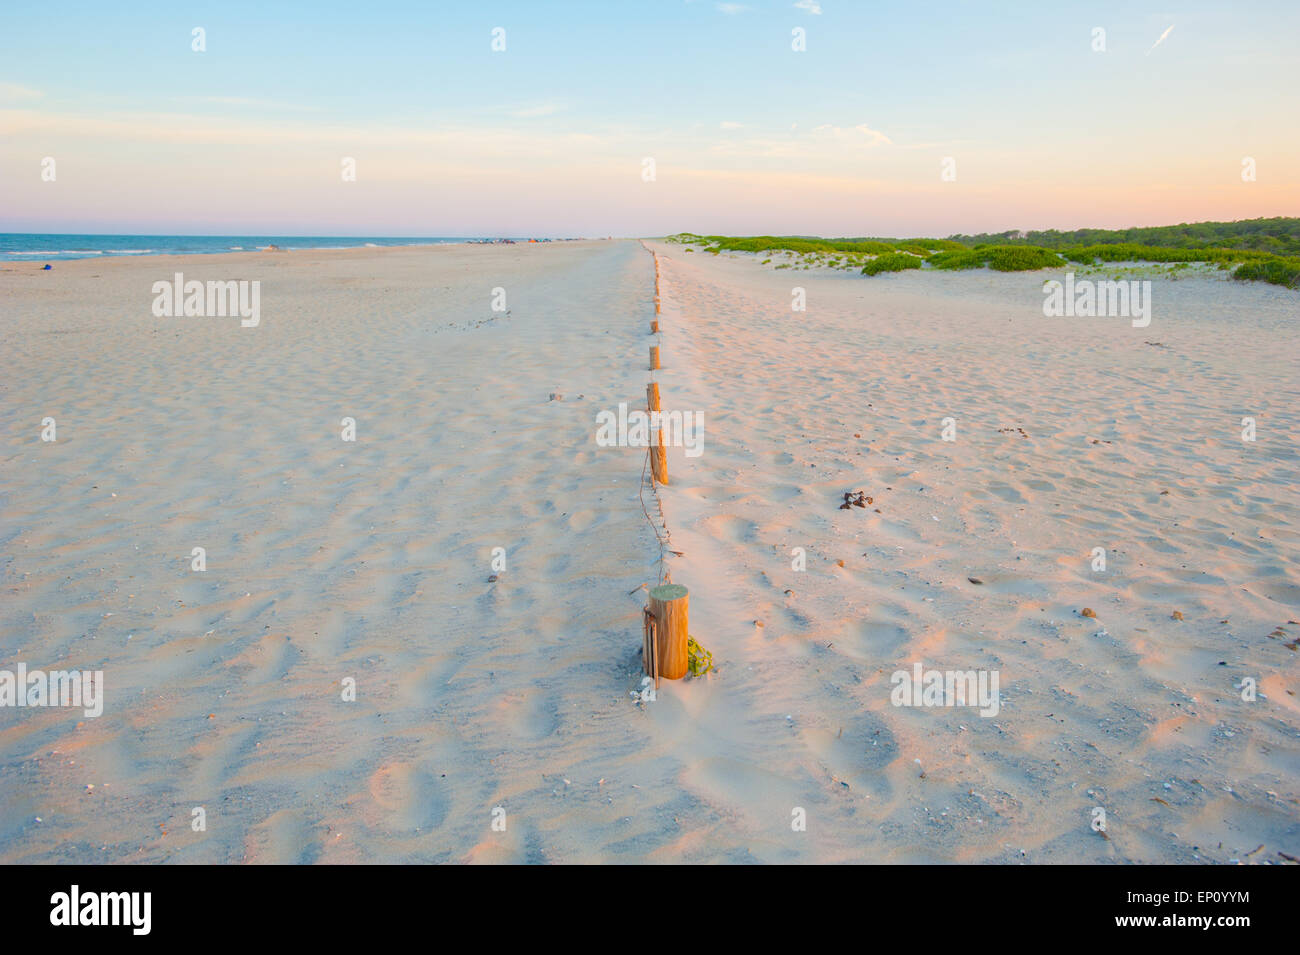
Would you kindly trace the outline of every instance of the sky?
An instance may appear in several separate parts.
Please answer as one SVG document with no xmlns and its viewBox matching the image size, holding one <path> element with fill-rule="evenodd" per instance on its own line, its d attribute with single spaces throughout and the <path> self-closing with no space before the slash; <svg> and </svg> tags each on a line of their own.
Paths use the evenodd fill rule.
<svg viewBox="0 0 1300 955">
<path fill-rule="evenodd" d="M 762 234 L 902 237 L 1021 229 L 1134 226 L 1300 214 L 1299 2 L 1140 3 L 925 3 L 834 0 L 728 3 L 674 0 L 563 3 L 417 2 L 38 3 L 24 8 L 10 0 L 0 35 L 0 231 L 383 236 Z M 344 180 L 344 158 L 354 160 L 355 181 Z"/>
</svg>

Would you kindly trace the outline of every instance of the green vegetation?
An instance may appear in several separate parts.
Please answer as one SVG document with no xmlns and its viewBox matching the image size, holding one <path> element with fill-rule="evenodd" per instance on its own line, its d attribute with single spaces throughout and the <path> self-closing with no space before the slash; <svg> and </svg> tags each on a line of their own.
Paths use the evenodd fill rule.
<svg viewBox="0 0 1300 955">
<path fill-rule="evenodd" d="M 1065 264 L 1062 258 L 1050 250 L 1035 247 L 991 246 L 978 251 L 983 251 L 988 257 L 989 268 L 999 271 L 1027 271 L 1059 266 Z"/>
<path fill-rule="evenodd" d="M 692 677 L 699 677 L 704 675 L 714 668 L 712 654 L 701 646 L 694 638 L 688 634 L 688 642 L 687 646 L 688 656 L 688 671 Z"/>
<path fill-rule="evenodd" d="M 989 268 L 998 271 L 1024 271 L 1065 267 L 1069 262 L 1096 268 L 1105 263 L 1170 264 L 1169 274 L 1197 263 L 1217 266 L 1221 271 L 1235 267 L 1233 278 L 1269 282 L 1291 288 L 1300 287 L 1300 218 L 1275 218 L 1224 222 L 1211 222 L 1114 230 L 1084 229 L 1063 232 L 1057 230 L 952 236 L 946 239 L 826 238 L 807 236 L 762 236 L 742 237 L 706 236 L 683 232 L 668 240 L 717 254 L 725 252 L 768 253 L 764 265 L 783 255 L 787 260 L 774 265 L 774 269 L 823 267 L 858 270 L 868 276 L 924 267 L 945 270 Z"/>
<path fill-rule="evenodd" d="M 743 237 L 706 236 L 689 233 L 681 233 L 668 237 L 668 241 L 705 246 L 710 251 L 725 251 L 758 253 L 771 251 L 784 252 L 806 257 L 850 259 L 857 257 L 880 255 L 896 251 L 905 251 L 925 257 L 933 252 L 963 248 L 959 243 L 942 239 L 909 239 L 903 240 L 860 238 L 846 239 L 832 239 L 798 236 L 765 236 Z"/>
<path fill-rule="evenodd" d="M 1272 258 L 1271 254 L 1251 251 L 1213 248 L 1197 249 L 1186 249 L 1118 243 L 1110 245 L 1100 244 L 1062 249 L 1061 254 L 1072 261 L 1088 264 L 1092 264 L 1099 260 L 1105 262 L 1135 262 L 1139 261 L 1172 263 L 1204 262 L 1225 263 Z"/>
<path fill-rule="evenodd" d="M 1065 262 L 1057 254 L 1045 249 L 1025 246 L 985 245 L 970 249 L 939 253 L 931 257 L 929 261 L 933 267 L 946 270 L 980 268 L 986 266 L 998 271 L 1023 271 L 1062 266 Z"/>
<path fill-rule="evenodd" d="M 988 244 L 1024 244 L 1057 250 L 1098 245 L 1125 245 L 1174 249 L 1257 251 L 1282 256 L 1300 256 L 1300 218 L 1272 218 L 1225 222 L 1209 222 L 1116 230 L 1084 229 L 1063 232 L 1056 230 L 1022 232 L 1014 230 L 999 234 L 955 235 L 951 239 L 969 246 Z"/>
<path fill-rule="evenodd" d="M 954 250 L 938 253 L 928 260 L 931 267 L 946 270 L 958 270 L 980 268 L 985 266 L 986 262 L 984 256 L 980 250 L 961 248 Z"/>
<path fill-rule="evenodd" d="M 924 260 L 916 255 L 905 252 L 890 252 L 878 256 L 866 263 L 861 270 L 861 274 L 872 275 L 885 271 L 901 271 L 909 269 L 921 269 Z"/>
<path fill-rule="evenodd" d="M 1238 267 L 1232 277 L 1239 280 L 1259 280 L 1295 289 L 1300 287 L 1300 261 L 1293 259 L 1275 258 L 1263 261 L 1248 262 Z"/>
<path fill-rule="evenodd" d="M 885 243 L 871 240 L 832 240 L 812 238 L 766 236 L 737 238 L 710 236 L 706 241 L 723 251 L 764 252 L 770 250 L 788 251 L 799 254 L 808 254 L 846 252 L 861 254 L 877 254 L 892 251 L 893 247 Z"/>
</svg>

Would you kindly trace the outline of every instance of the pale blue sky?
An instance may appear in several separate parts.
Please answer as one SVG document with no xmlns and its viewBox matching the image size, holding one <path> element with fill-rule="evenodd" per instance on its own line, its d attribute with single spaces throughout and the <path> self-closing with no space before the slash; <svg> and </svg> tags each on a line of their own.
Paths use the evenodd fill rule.
<svg viewBox="0 0 1300 955">
<path fill-rule="evenodd" d="M 893 4 L 836 2 L 664 3 L 234 3 L 44 4 L 9 9 L 0 45 L 0 230 L 248 231 L 406 234 L 549 233 L 652 234 L 679 230 L 903 235 L 1299 213 L 1300 147 L 1293 93 L 1300 85 L 1300 3 Z M 336 170 L 343 155 L 357 158 L 358 182 L 343 185 Z M 1257 159 L 1259 178 L 1245 190 L 1238 171 L 1243 156 Z M 48 155 L 59 161 L 57 182 L 41 182 L 38 164 Z M 938 164 L 956 158 L 957 181 L 940 183 Z M 194 26 L 206 29 L 206 53 L 190 50 Z M 493 27 L 506 29 L 506 52 L 490 50 Z M 794 27 L 807 30 L 807 52 L 790 49 Z M 656 182 L 640 179 L 644 157 L 656 159 Z M 1106 52 L 1093 51 L 1092 29 L 1106 29 Z"/>
</svg>

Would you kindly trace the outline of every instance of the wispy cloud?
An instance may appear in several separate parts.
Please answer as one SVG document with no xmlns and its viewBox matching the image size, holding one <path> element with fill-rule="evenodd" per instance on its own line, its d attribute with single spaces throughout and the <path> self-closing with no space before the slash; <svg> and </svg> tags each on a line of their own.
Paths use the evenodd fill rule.
<svg viewBox="0 0 1300 955">
<path fill-rule="evenodd" d="M 736 15 L 749 9 L 744 4 L 724 2 L 726 3 L 716 3 L 716 9 L 722 13 L 728 15 Z"/>
<path fill-rule="evenodd" d="M 38 90 L 12 83 L 0 83 L 0 100 L 8 101 L 33 99 L 41 97 L 43 93 Z"/>
<path fill-rule="evenodd" d="M 867 146 L 884 145 L 893 145 L 892 141 L 887 135 L 880 131 L 872 129 L 863 123 L 850 127 L 839 127 L 832 124 L 823 124 L 812 129 L 813 134 L 826 134 L 838 141 L 847 142 L 863 141 Z"/>
<path fill-rule="evenodd" d="M 286 148 L 299 147 L 308 153 L 335 149 L 340 144 L 364 143 L 378 150 L 426 152 L 430 147 L 447 154 L 469 157 L 470 165 L 505 164 L 524 156 L 539 158 L 591 153 L 598 147 L 615 156 L 631 151 L 624 139 L 630 134 L 611 131 L 598 136 L 589 133 L 539 132 L 524 124 L 502 123 L 492 127 L 455 125 L 315 123 L 302 118 L 279 119 L 264 115 L 202 115 L 194 113 L 64 113 L 25 108 L 0 108 L 0 127 L 15 136 L 68 137 L 85 149 L 121 144 L 162 143 L 189 149 L 215 143 L 237 146 L 260 146 L 277 143 Z"/>
<path fill-rule="evenodd" d="M 1170 35 L 1173 30 L 1175 25 L 1171 24 L 1161 35 L 1155 42 L 1145 55 L 1149 56 L 1151 52 L 1164 42 L 1165 39 Z"/>
<path fill-rule="evenodd" d="M 889 136 L 864 124 L 849 127 L 824 124 L 811 129 L 792 129 L 787 132 L 753 130 L 732 136 L 720 137 L 703 147 L 684 142 L 680 144 L 698 159 L 707 158 L 709 165 L 724 164 L 726 168 L 748 167 L 753 168 L 775 164 L 788 169 L 794 163 L 809 172 L 820 174 L 852 168 L 861 161 L 866 153 L 881 150 L 879 156 L 900 158 L 903 154 Z"/>
<path fill-rule="evenodd" d="M 485 176 L 525 164 L 529 168 L 600 169 L 615 178 L 641 161 L 641 144 L 648 140 L 660 143 L 660 168 L 767 169 L 838 175 L 848 173 L 869 153 L 889 162 L 903 162 L 901 148 L 886 134 L 865 124 L 779 130 L 728 120 L 691 130 L 614 126 L 580 132 L 515 120 L 503 113 L 494 125 L 314 122 L 305 115 L 277 117 L 265 112 L 68 113 L 27 108 L 0 108 L 0 128 L 7 130 L 9 143 L 0 139 L 0 161 L 4 160 L 7 144 L 23 140 L 65 139 L 79 153 L 97 152 L 107 159 L 135 155 L 145 144 L 157 144 L 200 162 L 207 146 L 246 147 L 276 146 L 286 169 L 299 170 L 339 155 L 356 155 L 361 143 L 382 165 L 389 181 L 410 181 L 435 174 Z"/>
<path fill-rule="evenodd" d="M 806 12 L 811 15 L 821 15 L 822 11 L 820 4 L 817 0 L 797 0 L 793 6 Z"/>
<path fill-rule="evenodd" d="M 312 112 L 320 112 L 321 108 L 316 106 L 250 97 L 220 96 L 204 96 L 195 98 L 176 97 L 176 100 L 182 102 L 195 102 L 213 105 L 257 109 L 284 110 Z"/>
</svg>

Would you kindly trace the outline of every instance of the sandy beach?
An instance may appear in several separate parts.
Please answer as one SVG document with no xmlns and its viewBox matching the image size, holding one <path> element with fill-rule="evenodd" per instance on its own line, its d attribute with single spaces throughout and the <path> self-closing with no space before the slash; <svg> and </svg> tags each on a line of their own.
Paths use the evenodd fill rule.
<svg viewBox="0 0 1300 955">
<path fill-rule="evenodd" d="M 728 666 L 709 700 L 691 701 L 683 739 L 716 738 L 712 756 L 683 777 L 699 792 L 746 815 L 754 854 L 764 858 L 930 862 L 1111 862 L 1277 861 L 1300 840 L 1300 724 L 1294 654 L 1299 610 L 1297 443 L 1288 415 L 1299 394 L 1293 293 L 1206 278 L 1154 282 L 1152 325 L 1138 330 L 1123 318 L 1044 318 L 1041 274 L 907 274 L 871 280 L 848 272 L 774 270 L 748 255 L 708 256 L 656 243 L 663 265 L 665 338 L 675 341 L 663 375 L 663 394 L 711 413 L 707 454 L 673 462 L 666 509 L 675 544 L 688 555 L 674 564 L 674 579 L 694 583 L 693 622 Z M 928 667 L 997 670 L 1001 679 L 1001 712 L 892 706 L 890 676 L 919 662 Z M 793 804 L 809 808 L 805 842 L 775 833 Z M 874 505 L 841 511 L 842 493 L 864 490 Z M 1099 805 L 1107 812 L 1107 839 L 1091 830 L 1090 814 Z M 1262 698 L 1246 704 L 1236 686 L 1255 677 Z M 1240 440 L 1245 414 L 1259 422 L 1255 443 Z M 794 286 L 806 289 L 807 313 L 790 311 Z M 1092 571 L 1094 547 L 1106 549 L 1106 571 Z M 791 570 L 796 547 L 806 550 L 806 572 Z M 945 417 L 955 418 L 955 441 L 940 438 Z"/>
<path fill-rule="evenodd" d="M 1300 688 L 1300 498 L 1294 410 L 1300 403 L 1294 291 L 1203 276 L 1154 282 L 1149 328 L 1112 318 L 1043 317 L 1043 273 L 904 273 L 868 278 L 848 272 L 775 270 L 749 255 L 704 255 L 664 241 L 621 240 L 131 258 L 0 264 L 4 377 L 0 384 L 0 666 L 103 670 L 104 713 L 0 707 L 0 862 L 648 862 L 1267 862 L 1300 855 Z M 657 581 L 661 549 L 641 507 L 643 450 L 596 446 L 596 413 L 644 401 L 654 288 L 653 249 L 661 258 L 664 406 L 705 414 L 704 454 L 669 449 L 670 485 L 657 493 L 674 551 L 667 569 L 691 590 L 691 631 L 718 664 L 706 678 L 665 682 L 653 703 L 632 701 L 640 680 L 642 585 Z M 892 705 L 890 674 L 916 665 L 998 673 L 999 712 Z M 152 286 L 180 272 L 188 279 L 260 281 L 260 319 L 154 316 Z M 867 508 L 840 509 L 845 491 L 872 496 Z M 791 312 L 792 287 L 806 290 L 807 312 Z M 56 419 L 57 441 L 40 440 L 45 417 Z M 1089 822 L 1104 807 L 1105 835 Z"/>
</svg>

